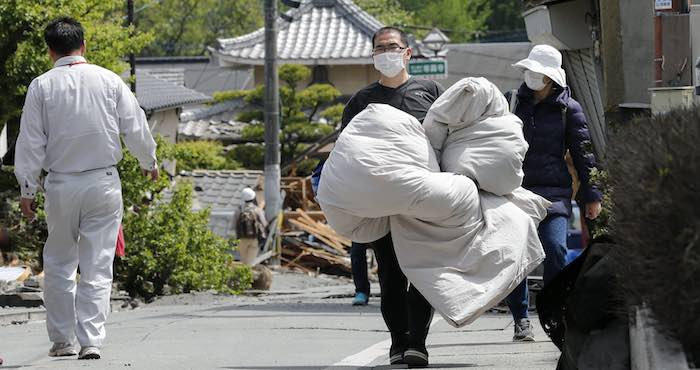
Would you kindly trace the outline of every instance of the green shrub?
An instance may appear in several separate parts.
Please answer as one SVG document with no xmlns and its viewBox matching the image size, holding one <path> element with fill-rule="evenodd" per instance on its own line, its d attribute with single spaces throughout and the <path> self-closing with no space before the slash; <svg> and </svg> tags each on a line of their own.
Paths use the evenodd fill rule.
<svg viewBox="0 0 700 370">
<path fill-rule="evenodd" d="M 285 64 L 279 67 L 279 79 L 284 82 L 292 89 L 296 90 L 298 83 L 303 81 L 309 79 L 311 75 L 311 70 L 309 67 L 302 65 Z"/>
<path fill-rule="evenodd" d="M 237 145 L 227 153 L 227 159 L 241 163 L 244 168 L 254 170 L 262 170 L 264 167 L 264 146 L 261 144 L 256 144 L 251 143 L 247 144 L 243 144 Z"/>
<path fill-rule="evenodd" d="M 612 225 L 612 233 L 620 245 L 616 252 L 620 278 L 630 303 L 648 305 L 664 331 L 679 339 L 686 351 L 700 364 L 700 263 L 700 150 L 696 147 L 700 141 L 700 108 L 689 110 L 676 110 L 664 115 L 648 118 L 640 118 L 616 128 L 611 136 L 608 147 L 608 168 L 612 189 L 614 218 Z"/>
<path fill-rule="evenodd" d="M 220 103 L 225 101 L 234 100 L 247 97 L 248 91 L 246 90 L 229 90 L 227 91 L 214 92 L 212 96 L 214 100 L 214 103 Z"/>
<path fill-rule="evenodd" d="M 32 270 L 37 273 L 43 270 L 43 262 L 41 257 L 44 243 L 48 234 L 46 220 L 46 215 L 44 209 L 44 194 L 39 192 L 35 198 L 37 206 L 36 214 L 36 218 L 32 223 L 22 216 L 19 205 L 20 193 L 18 187 L 11 185 L 7 180 L 7 186 L 3 186 L 4 191 L 0 191 L 0 199 L 2 199 L 0 206 L 0 227 L 6 227 L 9 235 L 9 249 L 2 251 L 15 254 L 21 263 L 31 266 Z M 14 179 L 12 172 L 12 167 L 4 167 L 0 172 L 0 177 L 4 180 L 9 178 Z"/>
<path fill-rule="evenodd" d="M 252 124 L 243 128 L 242 135 L 243 139 L 253 142 L 260 142 L 264 141 L 264 135 L 265 129 L 263 124 Z"/>
<path fill-rule="evenodd" d="M 127 255 L 119 263 L 116 275 L 123 287 L 131 296 L 142 296 L 148 298 L 166 293 L 178 293 L 200 290 L 214 289 L 226 293 L 237 293 L 250 287 L 252 280 L 251 270 L 246 266 L 234 263 L 229 242 L 213 234 L 208 228 L 209 211 L 191 212 L 192 192 L 192 185 L 186 182 L 177 184 L 171 201 L 157 204 L 148 211 L 126 214 L 124 220 L 124 229 L 127 248 Z"/>
<path fill-rule="evenodd" d="M 311 122 L 316 113 L 321 106 L 329 104 L 338 98 L 342 93 L 330 84 L 314 84 L 301 91 L 298 95 L 299 104 L 303 107 L 311 109 L 309 116 L 308 121 Z"/>
<path fill-rule="evenodd" d="M 595 220 L 587 220 L 590 226 L 590 233 L 592 238 L 594 239 L 610 235 L 610 225 L 613 221 L 613 215 L 612 210 L 613 202 L 608 170 L 593 169 L 591 175 L 591 180 L 592 182 L 601 186 L 603 193 L 602 207 L 601 212 Z"/>
<path fill-rule="evenodd" d="M 117 166 L 122 185 L 122 195 L 125 209 L 134 208 L 138 209 L 147 205 L 149 195 L 157 194 L 164 189 L 169 186 L 169 180 L 167 176 L 161 176 L 157 182 L 153 182 L 143 174 L 140 166 L 138 160 L 125 149 L 123 159 L 119 162 Z M 156 156 L 160 162 L 166 159 L 170 159 L 174 158 L 175 146 L 167 142 L 159 136 L 155 136 L 155 140 L 157 144 Z"/>
<path fill-rule="evenodd" d="M 236 120 L 242 122 L 251 123 L 255 121 L 259 122 L 263 122 L 264 120 L 264 115 L 263 111 L 255 110 L 251 111 L 247 111 L 241 112 L 236 115 Z"/>
<path fill-rule="evenodd" d="M 291 124 L 286 126 L 282 131 L 284 138 L 293 138 L 296 143 L 312 143 L 335 131 L 334 127 L 326 124 L 310 123 L 299 123 L 295 124 Z"/>
<path fill-rule="evenodd" d="M 186 141 L 175 144 L 175 155 L 177 171 L 189 171 L 197 169 L 217 170 L 226 169 L 236 169 L 240 168 L 240 164 L 234 161 L 230 161 L 224 154 L 224 148 L 221 143 L 213 141 Z"/>
<path fill-rule="evenodd" d="M 213 234 L 208 227 L 209 212 L 191 212 L 192 189 L 190 184 L 178 185 L 171 203 L 151 202 L 151 197 L 157 198 L 159 193 L 170 184 L 167 176 L 163 176 L 155 183 L 143 176 L 137 159 L 125 150 L 123 159 L 118 165 L 122 186 L 122 191 L 125 208 L 124 225 L 126 248 L 126 257 L 116 263 L 115 280 L 133 296 L 151 297 L 159 294 L 184 292 L 194 290 L 214 289 L 227 293 L 236 293 L 249 287 L 252 279 L 250 268 L 234 263 L 230 254 L 231 243 Z M 9 231 L 13 250 L 24 263 L 29 263 L 36 271 L 41 270 L 41 251 L 47 235 L 42 192 L 37 195 L 37 221 L 29 222 L 22 218 L 19 209 L 19 192 L 10 167 L 4 167 L 0 173 L 0 182 L 4 185 L 0 195 L 3 218 L 1 222 Z M 172 159 L 176 150 L 174 146 L 156 136 L 158 145 L 157 154 L 159 160 Z"/>
<path fill-rule="evenodd" d="M 318 165 L 319 161 L 318 159 L 306 159 L 301 161 L 297 164 L 296 171 L 296 176 L 308 176 L 312 174 L 314 169 Z"/>
<path fill-rule="evenodd" d="M 321 117 L 325 118 L 329 123 L 330 125 L 335 127 L 341 123 L 343 113 L 345 106 L 344 104 L 337 104 L 327 108 L 321 112 Z"/>
</svg>

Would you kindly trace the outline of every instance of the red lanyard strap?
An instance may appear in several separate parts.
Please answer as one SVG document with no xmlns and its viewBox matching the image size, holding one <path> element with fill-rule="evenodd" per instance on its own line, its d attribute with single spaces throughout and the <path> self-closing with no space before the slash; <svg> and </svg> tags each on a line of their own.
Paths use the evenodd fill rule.
<svg viewBox="0 0 700 370">
<path fill-rule="evenodd" d="M 66 65 L 69 67 L 72 67 L 74 65 L 83 64 L 87 64 L 87 61 L 75 61 L 77 62 L 73 62 Z"/>
</svg>

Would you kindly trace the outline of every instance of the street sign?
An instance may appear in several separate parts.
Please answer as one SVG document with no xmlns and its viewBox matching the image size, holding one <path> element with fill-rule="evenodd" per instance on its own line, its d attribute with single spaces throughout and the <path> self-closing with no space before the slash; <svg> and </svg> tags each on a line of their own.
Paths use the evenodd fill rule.
<svg viewBox="0 0 700 370">
<path fill-rule="evenodd" d="M 435 79 L 442 79 L 447 78 L 447 59 L 419 59 L 417 60 L 409 60 L 408 69 L 409 74 L 418 78 Z"/>
<path fill-rule="evenodd" d="M 673 9 L 673 0 L 655 0 L 655 10 L 668 10 Z"/>
</svg>

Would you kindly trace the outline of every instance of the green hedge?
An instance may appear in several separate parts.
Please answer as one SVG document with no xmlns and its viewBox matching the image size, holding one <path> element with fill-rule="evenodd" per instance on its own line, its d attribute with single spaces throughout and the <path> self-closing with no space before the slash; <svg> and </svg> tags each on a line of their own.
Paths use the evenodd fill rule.
<svg viewBox="0 0 700 370">
<path fill-rule="evenodd" d="M 171 203 L 149 201 L 149 195 L 157 198 L 159 193 L 171 184 L 164 174 L 157 183 L 152 182 L 142 174 L 138 161 L 127 150 L 118 166 L 122 184 L 125 215 L 123 220 L 126 245 L 126 257 L 116 262 L 115 280 L 133 296 L 152 297 L 156 295 L 210 289 L 228 293 L 236 293 L 249 288 L 252 282 L 251 270 L 246 266 L 234 263 L 231 254 L 233 243 L 217 236 L 210 231 L 208 225 L 208 211 L 192 212 L 192 186 L 188 183 L 177 185 Z M 3 167 L 0 171 L 0 226 L 6 227 L 10 235 L 11 252 L 17 255 L 22 262 L 30 264 L 36 272 L 41 270 L 41 251 L 47 236 L 47 228 L 43 206 L 43 193 L 37 196 L 37 221 L 29 222 L 22 218 L 19 209 L 19 190 L 10 167 Z M 172 158 L 178 154 L 190 163 L 210 164 L 219 162 L 234 163 L 218 154 L 222 149 L 220 144 L 206 143 L 189 143 L 172 145 L 157 137 L 159 159 Z"/>
<path fill-rule="evenodd" d="M 124 231 L 128 249 L 127 254 L 117 265 L 116 278 L 132 296 L 142 296 L 148 298 L 157 295 L 212 289 L 227 293 L 238 293 L 252 285 L 252 271 L 246 266 L 234 263 L 231 253 L 232 243 L 219 237 L 208 229 L 209 211 L 194 212 L 190 210 L 192 202 L 192 184 L 185 182 L 178 184 L 169 203 L 158 203 L 149 210 L 137 213 L 129 212 L 124 217 Z"/>
<path fill-rule="evenodd" d="M 700 149 L 700 108 L 689 110 L 677 110 L 661 116 L 640 118 L 614 128 L 608 146 L 608 168 L 613 197 L 613 211 L 612 232 L 620 246 L 616 254 L 620 268 L 620 279 L 631 304 L 646 304 L 651 308 L 662 329 L 680 340 L 689 355 L 700 364 Z"/>
</svg>

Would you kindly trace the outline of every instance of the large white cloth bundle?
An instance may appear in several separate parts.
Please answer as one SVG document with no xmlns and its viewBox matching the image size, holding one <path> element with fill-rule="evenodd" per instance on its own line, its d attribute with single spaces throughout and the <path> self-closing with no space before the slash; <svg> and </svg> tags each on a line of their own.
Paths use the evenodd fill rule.
<svg viewBox="0 0 700 370">
<path fill-rule="evenodd" d="M 546 213 L 547 201 L 523 189 L 503 197 L 479 191 L 474 181 L 466 176 L 440 171 L 435 154 L 420 123 L 413 117 L 388 105 L 372 104 L 355 117 L 339 137 L 333 151 L 324 166 L 317 197 L 330 225 L 340 234 L 358 242 L 374 241 L 391 231 L 397 257 L 404 273 L 441 315 L 453 326 L 466 325 L 506 296 L 544 257 L 535 226 Z"/>
<path fill-rule="evenodd" d="M 429 140 L 436 151 L 443 171 L 464 174 L 477 182 L 479 188 L 497 195 L 504 195 L 510 193 L 521 185 L 523 177 L 522 162 L 529 147 L 523 136 L 521 119 L 509 112 L 508 105 L 503 95 L 496 86 L 484 78 L 466 78 L 457 82 L 443 93 L 432 105 L 424 121 L 424 127 Z"/>
</svg>

